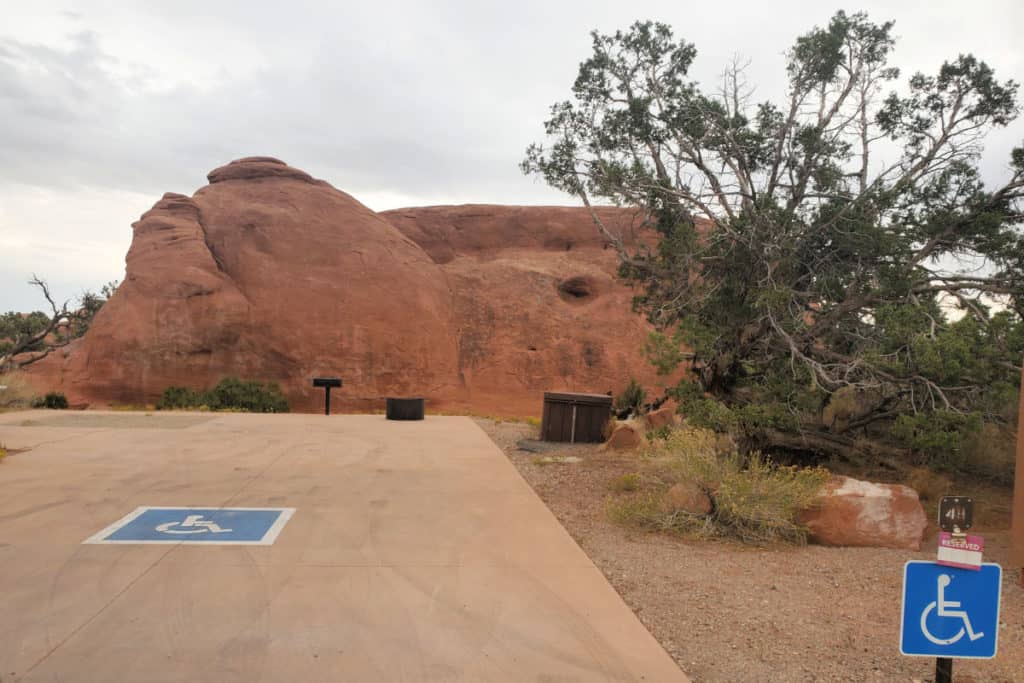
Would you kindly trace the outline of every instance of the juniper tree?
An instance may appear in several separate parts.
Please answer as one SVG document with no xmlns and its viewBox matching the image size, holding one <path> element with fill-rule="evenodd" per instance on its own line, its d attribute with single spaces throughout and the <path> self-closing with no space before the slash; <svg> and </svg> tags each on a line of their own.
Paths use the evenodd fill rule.
<svg viewBox="0 0 1024 683">
<path fill-rule="evenodd" d="M 594 202 L 636 207 L 659 236 L 658 244 L 631 250 L 592 210 L 595 224 L 620 255 L 622 275 L 640 285 L 635 303 L 658 328 L 647 350 L 663 372 L 688 363 L 695 381 L 676 388 L 692 418 L 740 431 L 763 444 L 855 456 L 866 450 L 901 455 L 900 447 L 955 450 L 964 431 L 986 420 L 1004 419 L 1019 380 L 1024 331 L 1021 322 L 1024 287 L 1024 245 L 1020 229 L 1024 176 L 1024 146 L 1010 151 L 1005 183 L 988 188 L 977 167 L 986 132 L 1009 124 L 1018 114 L 1016 82 L 998 80 L 990 67 L 970 54 L 947 61 L 932 75 L 916 73 L 904 82 L 890 60 L 894 48 L 893 23 L 874 24 L 866 15 L 838 12 L 829 23 L 800 36 L 787 54 L 785 101 L 754 103 L 740 62 L 728 65 L 720 86 L 708 91 L 687 76 L 697 50 L 661 23 L 641 22 L 610 36 L 593 32 L 592 53 L 580 66 L 570 100 L 555 104 L 546 123 L 547 143 L 531 145 L 521 167 L 591 207 Z"/>
<path fill-rule="evenodd" d="M 85 334 L 94 317 L 117 288 L 117 281 L 104 284 L 99 293 L 85 291 L 79 299 L 77 307 L 72 306 L 70 300 L 58 305 L 51 292 L 47 282 L 34 275 L 28 284 L 39 288 L 50 308 L 49 312 L 37 311 L 26 314 L 11 311 L 0 315 L 0 372 L 27 366 L 44 358 L 54 351 L 65 346 Z"/>
</svg>

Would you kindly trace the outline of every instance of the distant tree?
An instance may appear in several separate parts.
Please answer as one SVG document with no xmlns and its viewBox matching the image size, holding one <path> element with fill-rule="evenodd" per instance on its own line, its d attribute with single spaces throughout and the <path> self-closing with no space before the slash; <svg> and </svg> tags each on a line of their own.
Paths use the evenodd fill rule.
<svg viewBox="0 0 1024 683">
<path fill-rule="evenodd" d="M 27 366 L 44 358 L 57 349 L 84 335 L 96 314 L 115 291 L 118 283 L 113 281 L 103 285 L 99 293 L 87 291 L 82 294 L 76 307 L 71 307 L 71 301 L 66 301 L 58 307 L 45 281 L 34 275 L 28 283 L 40 289 L 50 308 L 50 312 L 37 311 L 25 314 L 11 311 L 0 315 L 0 372 Z"/>
<path fill-rule="evenodd" d="M 663 372 L 688 362 L 698 382 L 677 388 L 686 410 L 712 424 L 739 430 L 758 444 L 860 457 L 867 453 L 902 456 L 907 450 L 955 450 L 981 420 L 1001 420 L 1016 391 L 1024 342 L 1024 243 L 1020 229 L 1024 191 L 1024 146 L 1011 150 L 1005 185 L 986 188 L 977 169 L 982 139 L 989 130 L 1009 124 L 1018 114 L 1016 82 L 997 80 L 990 66 L 968 54 L 944 63 L 934 75 L 914 74 L 900 90 L 884 93 L 900 74 L 890 63 L 893 23 L 873 24 L 866 15 L 838 12 L 826 26 L 801 35 L 787 55 L 788 92 L 784 103 L 753 102 L 739 61 L 726 68 L 719 89 L 711 93 L 686 77 L 697 51 L 662 23 L 640 22 L 611 36 L 593 33 L 593 54 L 582 63 L 569 100 L 555 104 L 545 125 L 550 144 L 530 146 L 521 167 L 590 206 L 594 200 L 640 208 L 661 239 L 656 248 L 627 250 L 622 240 L 591 210 L 597 227 L 620 254 L 622 275 L 642 285 L 635 303 L 659 328 L 647 350 Z"/>
</svg>

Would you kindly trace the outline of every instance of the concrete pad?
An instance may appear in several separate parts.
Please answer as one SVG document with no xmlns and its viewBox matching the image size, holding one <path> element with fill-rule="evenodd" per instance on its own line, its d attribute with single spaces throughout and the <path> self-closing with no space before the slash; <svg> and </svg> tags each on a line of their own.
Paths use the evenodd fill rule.
<svg viewBox="0 0 1024 683">
<path fill-rule="evenodd" d="M 431 417 L 422 422 L 387 422 L 381 416 L 197 415 L 52 414 L 33 412 L 0 416 L 0 440 L 10 448 L 32 447 L 0 464 L 0 681 L 36 681 L 660 681 L 687 680 L 489 438 L 468 418 Z M 273 545 L 82 545 L 86 539 L 141 506 L 231 508 L 291 507 L 296 510 Z"/>
</svg>

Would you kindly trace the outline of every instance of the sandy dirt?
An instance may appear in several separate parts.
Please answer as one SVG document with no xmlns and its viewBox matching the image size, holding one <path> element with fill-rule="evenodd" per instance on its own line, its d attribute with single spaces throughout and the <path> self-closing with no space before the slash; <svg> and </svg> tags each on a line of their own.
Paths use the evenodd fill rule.
<svg viewBox="0 0 1024 683">
<path fill-rule="evenodd" d="M 476 419 L 502 450 L 666 650 L 695 681 L 933 681 L 934 659 L 903 657 L 898 649 L 902 566 L 909 559 L 934 560 L 934 533 L 930 529 L 922 552 L 879 549 L 776 546 L 759 549 L 728 541 L 698 541 L 627 529 L 610 522 L 605 514 L 611 479 L 637 470 L 637 455 L 600 451 L 594 446 L 544 444 L 520 440 L 535 438 L 537 429 L 527 424 Z M 1024 589 L 1018 585 L 1020 570 L 1008 566 L 1008 516 L 1003 512 L 986 516 L 987 525 L 973 529 L 986 538 L 985 560 L 1004 565 L 999 651 L 994 660 L 955 660 L 954 681 L 1024 681 Z"/>
</svg>

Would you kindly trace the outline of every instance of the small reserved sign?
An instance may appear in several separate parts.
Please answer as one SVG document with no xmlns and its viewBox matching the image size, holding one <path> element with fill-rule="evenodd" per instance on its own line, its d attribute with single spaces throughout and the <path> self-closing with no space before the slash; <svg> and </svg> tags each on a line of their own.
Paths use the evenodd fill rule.
<svg viewBox="0 0 1024 683">
<path fill-rule="evenodd" d="M 970 535 L 954 537 L 951 532 L 940 532 L 938 539 L 938 549 L 937 564 L 972 570 L 979 570 L 981 566 L 984 543 L 983 536 Z"/>
</svg>

